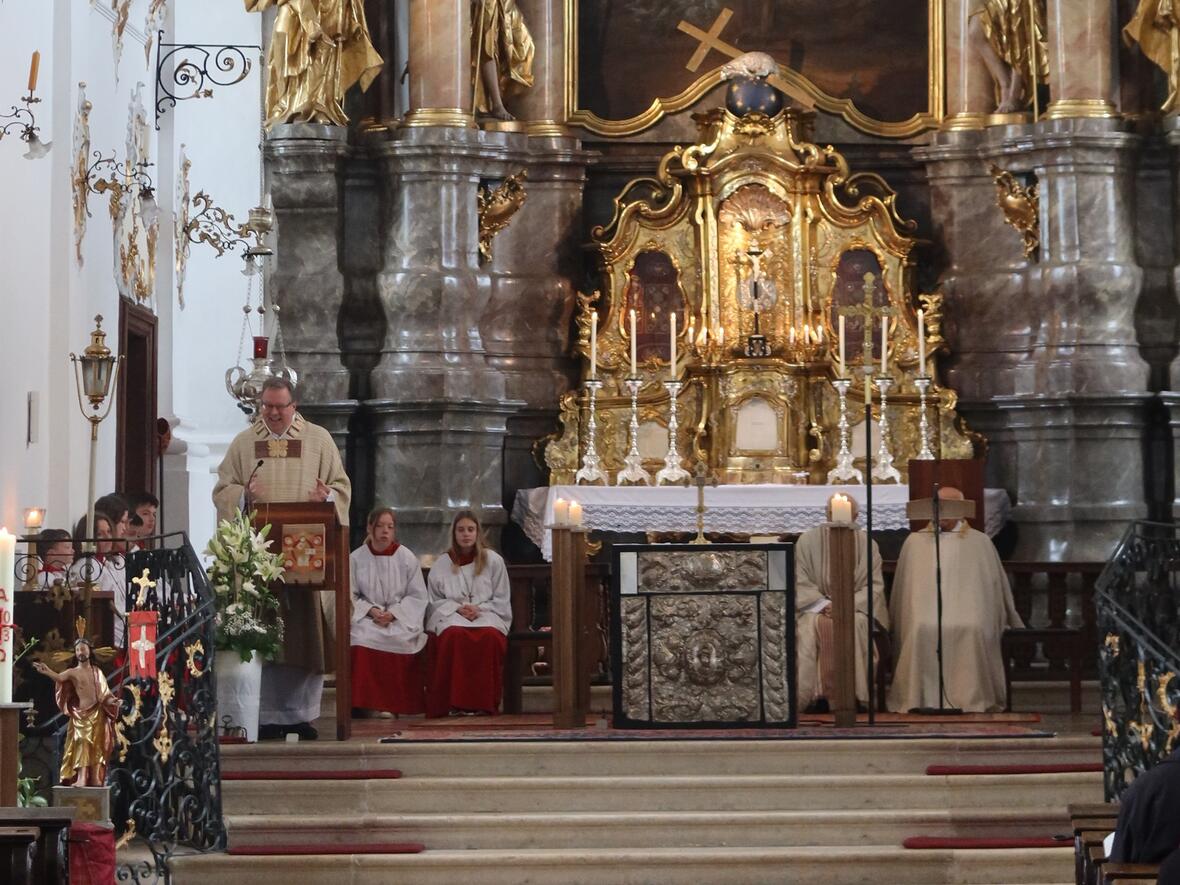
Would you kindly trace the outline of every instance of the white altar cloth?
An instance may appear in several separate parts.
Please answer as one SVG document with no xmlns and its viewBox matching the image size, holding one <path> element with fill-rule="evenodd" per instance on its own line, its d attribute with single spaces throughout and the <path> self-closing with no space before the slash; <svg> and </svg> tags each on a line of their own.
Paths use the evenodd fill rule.
<svg viewBox="0 0 1180 885">
<path fill-rule="evenodd" d="M 552 522 L 554 501 L 558 498 L 577 501 L 583 505 L 583 524 L 589 529 L 617 532 L 696 532 L 696 487 L 664 486 L 575 486 L 565 485 L 518 490 L 511 517 L 540 549 L 546 562 L 552 557 L 551 532 L 544 527 Z M 865 486 L 751 484 L 710 486 L 705 489 L 705 531 L 754 534 L 799 533 L 823 521 L 828 498 L 837 491 L 854 498 L 865 513 Z M 875 531 L 909 529 L 904 510 L 910 494 L 907 485 L 873 484 L 873 527 Z M 985 492 L 985 514 L 987 534 L 994 536 L 1007 521 L 1011 506 L 1005 490 L 988 488 Z"/>
</svg>

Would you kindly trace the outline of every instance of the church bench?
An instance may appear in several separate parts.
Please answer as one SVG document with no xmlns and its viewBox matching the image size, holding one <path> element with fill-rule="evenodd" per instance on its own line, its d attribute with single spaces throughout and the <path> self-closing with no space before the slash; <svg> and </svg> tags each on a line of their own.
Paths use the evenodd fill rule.
<svg viewBox="0 0 1180 885">
<path fill-rule="evenodd" d="M 1029 667 L 1018 673 L 1016 662 L 1020 659 L 1030 661 L 1038 644 L 1043 648 L 1046 659 L 1052 654 L 1051 649 L 1063 649 L 1069 665 L 1065 674 L 1070 684 L 1070 713 L 1080 713 L 1082 702 L 1081 680 L 1083 655 L 1082 634 L 1080 630 L 1065 627 L 1031 628 L 1007 628 L 1002 635 L 1001 648 L 1004 663 L 1006 695 L 1006 710 L 1012 710 L 1012 683 L 1014 679 L 1037 680 L 1052 680 L 1061 674 L 1052 669 L 1036 670 Z"/>
<path fill-rule="evenodd" d="M 1160 864 L 1126 864 L 1122 863 L 1112 864 L 1103 865 L 1100 885 L 1116 885 L 1121 882 L 1127 883 L 1156 882 L 1159 875 Z"/>
<path fill-rule="evenodd" d="M 69 807 L 52 806 L 48 807 L 0 807 L 0 827 L 37 829 L 30 870 L 30 882 L 39 885 L 54 885 L 67 882 L 69 861 L 67 835 L 75 816 L 75 810 Z M 4 855 L 0 848 L 0 856 Z"/>
<path fill-rule="evenodd" d="M 30 885 L 35 881 L 32 877 L 32 857 L 34 846 L 40 835 L 40 830 L 35 827 L 5 826 L 0 828 L 0 869 L 5 875 L 4 881 L 13 885 Z"/>
</svg>

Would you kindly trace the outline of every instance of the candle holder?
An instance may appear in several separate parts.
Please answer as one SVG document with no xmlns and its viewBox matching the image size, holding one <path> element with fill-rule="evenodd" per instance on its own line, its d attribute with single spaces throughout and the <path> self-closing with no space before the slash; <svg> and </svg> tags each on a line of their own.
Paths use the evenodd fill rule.
<svg viewBox="0 0 1180 885">
<path fill-rule="evenodd" d="M 638 394 L 643 382 L 641 377 L 628 377 L 624 382 L 627 389 L 630 394 L 631 404 L 629 427 L 630 444 L 628 453 L 624 460 L 625 467 L 617 473 L 616 485 L 633 484 L 640 484 L 651 485 L 652 479 L 650 474 L 644 469 L 638 445 L 639 424 L 638 419 Z"/>
<path fill-rule="evenodd" d="M 931 448 L 929 436 L 929 423 L 927 417 L 927 395 L 933 379 L 929 376 L 918 376 L 914 382 L 919 392 L 920 405 L 919 434 L 921 442 L 920 452 L 916 456 L 916 460 L 934 460 L 936 456 Z"/>
<path fill-rule="evenodd" d="M 880 417 L 878 423 L 878 448 L 871 474 L 873 479 L 884 482 L 890 481 L 900 483 L 901 479 L 900 473 L 893 465 L 893 457 L 889 449 L 888 435 L 889 427 L 887 412 L 887 394 L 893 383 L 891 377 L 884 375 L 874 377 L 873 382 L 879 392 L 880 404 Z"/>
<path fill-rule="evenodd" d="M 668 449 L 664 461 L 665 465 L 656 475 L 656 485 L 687 483 L 691 475 L 681 465 L 682 460 L 678 453 L 677 444 L 677 433 L 678 429 L 677 414 L 677 407 L 678 395 L 683 386 L 681 381 L 665 381 L 664 386 L 670 396 L 670 411 L 668 429 Z"/>
<path fill-rule="evenodd" d="M 588 401 L 587 444 L 582 461 L 582 465 L 575 475 L 575 484 L 609 484 L 608 476 L 601 468 L 600 458 L 596 450 L 596 401 L 597 393 L 603 386 L 603 382 L 593 379 L 583 382 L 587 391 Z"/>
<path fill-rule="evenodd" d="M 854 457 L 850 449 L 850 431 L 847 413 L 847 394 L 852 382 L 847 378 L 840 378 L 833 381 L 839 400 L 839 418 L 838 427 L 840 443 L 835 466 L 827 475 L 828 484 L 849 483 L 863 483 L 863 473 L 854 466 Z"/>
</svg>

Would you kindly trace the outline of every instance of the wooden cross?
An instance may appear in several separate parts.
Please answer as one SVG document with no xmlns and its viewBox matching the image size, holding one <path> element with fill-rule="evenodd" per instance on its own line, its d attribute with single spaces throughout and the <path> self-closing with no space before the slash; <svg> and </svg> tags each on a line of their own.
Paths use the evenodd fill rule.
<svg viewBox="0 0 1180 885">
<path fill-rule="evenodd" d="M 150 579 L 150 573 L 149 569 L 145 567 L 140 576 L 132 579 L 132 583 L 136 584 L 140 588 L 136 598 L 136 608 L 143 608 L 146 603 L 146 599 L 147 591 L 156 586 L 156 582 Z"/>
<path fill-rule="evenodd" d="M 892 316 L 895 312 L 893 306 L 875 307 L 873 302 L 876 279 L 875 275 L 867 272 L 864 277 L 864 298 L 861 304 L 843 307 L 839 308 L 839 314 L 846 316 L 861 317 L 863 321 L 863 362 L 866 367 L 871 366 L 873 361 L 873 332 L 874 320 L 879 317 Z"/>
<path fill-rule="evenodd" d="M 681 20 L 676 28 L 699 42 L 685 68 L 694 73 L 704 61 L 710 51 L 715 50 L 731 58 L 737 58 L 744 54 L 742 50 L 720 38 L 720 34 L 732 17 L 733 12 L 726 6 L 719 13 L 712 26 L 706 32 L 685 20 Z M 778 72 L 767 78 L 767 82 L 806 108 L 811 109 L 815 107 L 815 101 L 801 89 L 786 81 Z"/>
<path fill-rule="evenodd" d="M 704 491 L 706 485 L 717 486 L 717 479 L 710 471 L 704 461 L 698 461 L 694 468 L 691 484 L 697 487 L 697 502 L 696 511 L 697 533 L 691 544 L 703 545 L 708 543 L 704 533 L 704 516 L 705 512 Z"/>
</svg>

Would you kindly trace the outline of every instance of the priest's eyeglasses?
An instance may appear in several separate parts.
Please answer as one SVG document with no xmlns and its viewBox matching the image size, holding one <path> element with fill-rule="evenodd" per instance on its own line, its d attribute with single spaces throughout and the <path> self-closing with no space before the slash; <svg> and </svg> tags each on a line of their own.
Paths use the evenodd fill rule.
<svg viewBox="0 0 1180 885">
<path fill-rule="evenodd" d="M 292 399 L 287 402 L 282 404 L 262 402 L 261 406 L 262 410 L 281 412 L 293 406 L 294 402 Z"/>
</svg>

